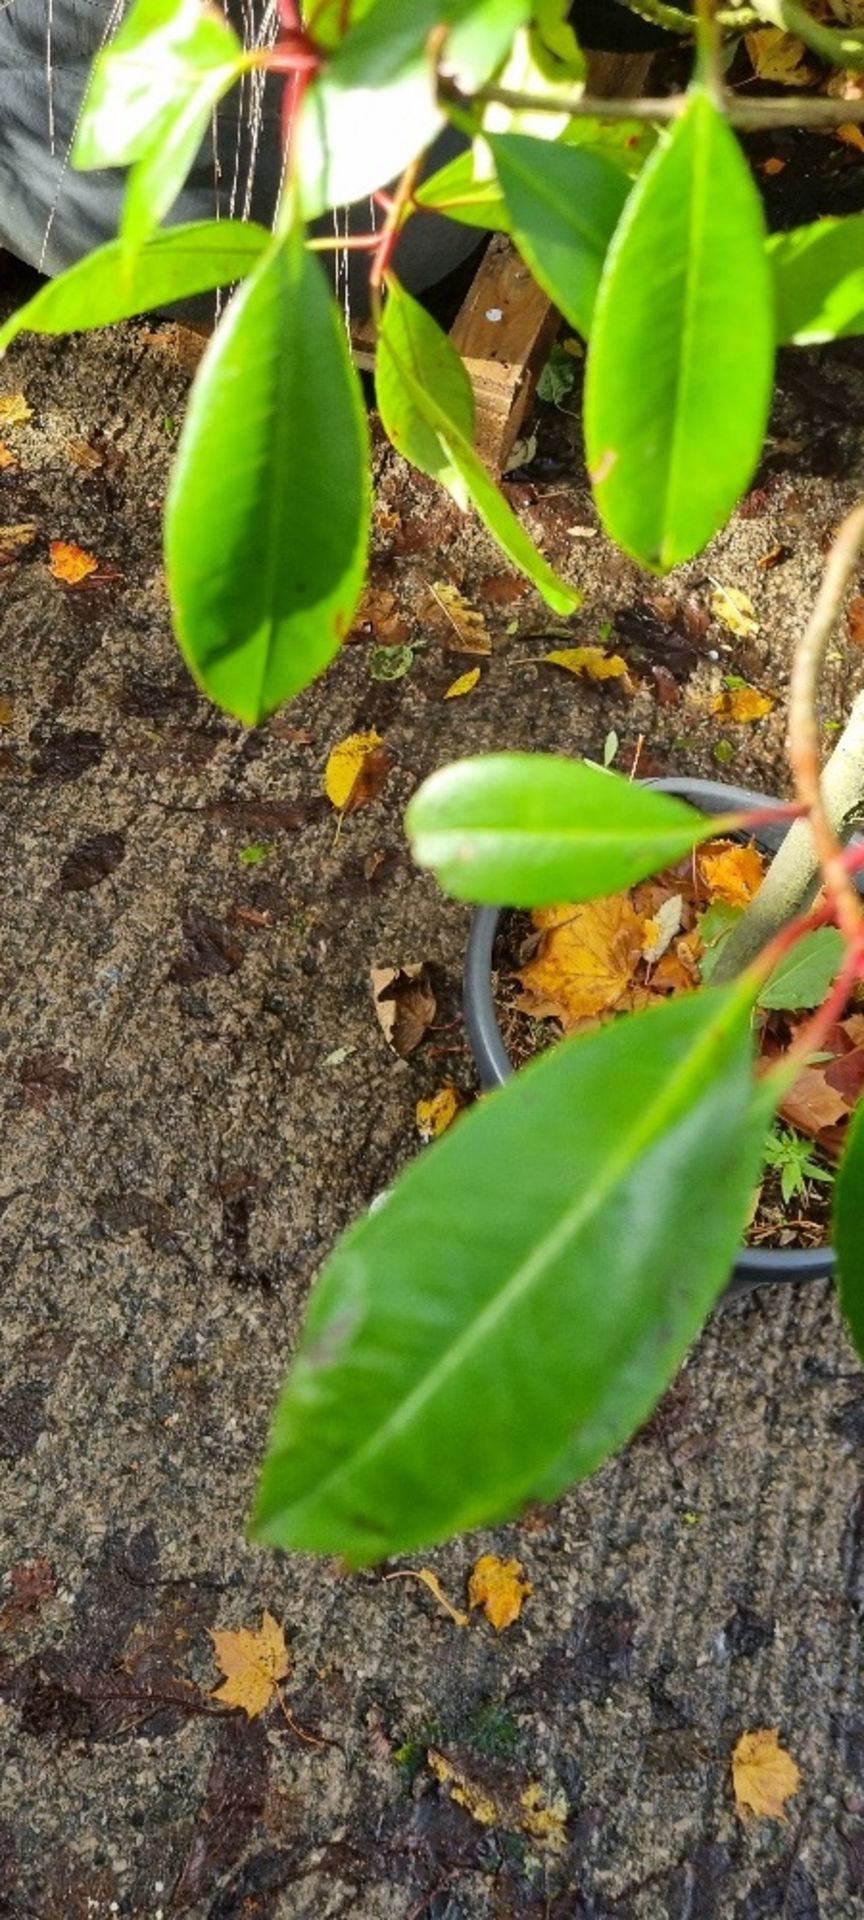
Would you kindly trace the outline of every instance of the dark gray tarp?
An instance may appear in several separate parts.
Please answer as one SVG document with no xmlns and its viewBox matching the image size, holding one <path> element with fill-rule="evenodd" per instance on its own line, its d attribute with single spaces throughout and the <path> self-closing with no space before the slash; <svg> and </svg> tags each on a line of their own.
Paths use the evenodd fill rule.
<svg viewBox="0 0 864 1920">
<path fill-rule="evenodd" d="M 91 62 L 128 12 L 128 0 L 0 0 L 0 245 L 46 274 L 55 274 L 116 233 L 124 178 L 115 172 L 78 173 L 69 158 Z M 281 81 L 249 75 L 217 109 L 212 130 L 170 219 L 185 220 L 231 215 L 255 217 L 269 224 L 277 196 L 280 162 L 279 128 Z M 478 233 L 445 220 L 421 215 L 411 222 L 400 245 L 399 272 L 417 290 L 443 277 L 478 245 Z M 227 15 L 247 45 L 266 44 L 275 36 L 276 0 L 223 0 Z M 380 223 L 381 214 L 366 201 L 348 215 L 340 211 L 327 224 L 344 232 L 346 217 L 358 231 Z M 351 274 L 351 298 L 358 305 L 364 264 L 362 254 L 343 254 L 336 271 Z M 453 148 L 446 139 L 440 158 Z"/>
</svg>

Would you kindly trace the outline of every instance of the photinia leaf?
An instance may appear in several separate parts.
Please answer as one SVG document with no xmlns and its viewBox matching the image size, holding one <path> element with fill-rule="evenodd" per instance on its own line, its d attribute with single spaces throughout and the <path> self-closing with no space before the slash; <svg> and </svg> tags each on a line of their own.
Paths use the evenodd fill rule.
<svg viewBox="0 0 864 1920">
<path fill-rule="evenodd" d="M 629 194 L 630 184 L 620 168 L 586 147 L 571 147 L 514 134 L 489 137 L 499 183 L 507 209 L 513 239 L 535 278 L 565 317 L 584 337 L 588 335 L 605 255 Z"/>
<path fill-rule="evenodd" d="M 269 230 L 250 222 L 219 220 L 173 226 L 155 234 L 129 260 L 122 241 L 113 241 L 89 254 L 66 271 L 42 285 L 32 299 L 13 313 L 0 330 L 0 354 L 22 330 L 50 334 L 99 328 L 171 302 L 244 279 L 273 239 Z"/>
<path fill-rule="evenodd" d="M 725 1282 L 751 1201 L 765 1129 L 751 1117 L 751 1007 L 741 984 L 675 1000 L 559 1045 L 464 1117 L 405 1172 L 384 1205 L 349 1231 L 314 1290 L 302 1342 L 277 1409 L 253 1520 L 254 1538 L 280 1546 L 342 1555 L 359 1565 L 439 1539 L 455 1530 L 500 1522 L 548 1484 L 587 1475 L 647 1417 Z"/>
<path fill-rule="evenodd" d="M 596 304 L 586 370 L 585 429 L 588 463 L 600 512 L 611 536 L 640 563 L 661 573 L 699 551 L 724 522 L 752 475 L 762 445 L 772 385 L 774 330 L 772 296 L 760 199 L 735 136 L 707 95 L 694 90 L 680 119 L 641 172 L 608 253 Z"/>
<path fill-rule="evenodd" d="M 845 949 L 844 937 L 836 928 L 824 927 L 803 935 L 779 963 L 758 993 L 758 1003 L 765 1008 L 792 1010 L 813 1008 L 821 1004 L 839 970 Z"/>
<path fill-rule="evenodd" d="M 716 832 L 716 823 L 676 798 L 633 783 L 608 770 L 551 755 L 504 753 L 458 761 L 431 775 L 411 801 L 405 819 L 416 862 L 433 870 L 444 889 L 459 899 L 492 905 L 529 906 L 585 901 L 612 894 L 669 865 Z"/>
<path fill-rule="evenodd" d="M 306 91 L 296 136 L 297 167 L 303 213 L 311 220 L 329 208 L 359 199 L 392 181 L 429 145 L 445 121 L 437 96 L 430 37 L 439 25 L 450 29 L 439 56 L 445 69 L 469 89 L 481 84 L 498 64 L 518 24 L 530 11 L 530 0 L 410 0 L 377 0 L 377 4 L 347 33 L 326 68 Z"/>
<path fill-rule="evenodd" d="M 330 662 L 351 622 L 362 587 L 370 522 L 368 430 L 359 381 L 350 359 L 343 322 L 317 259 L 306 250 L 299 230 L 272 248 L 232 301 L 201 363 L 181 436 L 166 508 L 166 552 L 169 588 L 184 656 L 200 685 L 217 703 L 252 725 L 308 683 Z"/>
<path fill-rule="evenodd" d="M 809 225 L 769 236 L 768 257 L 773 272 L 776 302 L 778 343 L 811 344 L 864 332 L 864 213 L 841 218 L 826 217 Z"/>
<path fill-rule="evenodd" d="M 205 135 L 213 108 L 234 83 L 247 61 L 242 45 L 221 14 L 198 0 L 139 0 L 95 61 L 76 136 L 72 163 L 82 169 L 132 165 L 123 210 L 120 235 L 128 242 L 139 243 L 173 204 Z"/>
<path fill-rule="evenodd" d="M 509 220 L 497 180 L 488 167 L 482 168 L 482 153 L 475 143 L 428 177 L 417 189 L 415 200 L 420 207 L 443 213 L 450 219 L 486 230 L 509 231 Z"/>
<path fill-rule="evenodd" d="M 864 1216 L 864 1102 L 859 1102 L 852 1116 L 841 1162 L 834 1184 L 832 1236 L 837 1257 L 837 1281 L 840 1305 L 859 1356 L 864 1358 L 864 1234 L 861 1229 Z"/>
<path fill-rule="evenodd" d="M 376 364 L 376 393 L 383 426 L 396 449 L 442 483 L 464 510 L 470 500 L 509 559 L 529 577 L 552 608 L 561 615 L 574 611 L 582 596 L 557 575 L 537 549 L 474 450 L 469 436 L 466 394 L 467 375 L 456 350 L 429 314 L 390 276 L 388 297 L 379 334 Z M 437 376 L 434 397 L 428 370 L 434 363 Z"/>
</svg>

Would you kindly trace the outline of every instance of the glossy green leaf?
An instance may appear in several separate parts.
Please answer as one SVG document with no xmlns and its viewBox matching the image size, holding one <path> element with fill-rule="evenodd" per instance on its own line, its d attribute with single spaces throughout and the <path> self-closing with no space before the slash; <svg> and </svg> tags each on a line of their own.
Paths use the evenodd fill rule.
<svg viewBox="0 0 864 1920">
<path fill-rule="evenodd" d="M 841 1163 L 834 1183 L 832 1236 L 837 1260 L 837 1282 L 840 1305 L 859 1356 L 864 1360 L 864 1103 L 859 1103 L 852 1116 Z"/>
<path fill-rule="evenodd" d="M 376 396 L 385 431 L 398 450 L 440 481 L 464 509 L 469 499 L 508 558 L 531 579 L 552 609 L 563 615 L 580 605 L 581 596 L 555 573 L 535 546 L 472 447 L 464 411 L 464 370 L 455 349 L 429 314 L 392 278 L 377 347 Z M 438 381 L 434 395 L 428 369 L 435 364 Z M 462 394 L 458 407 L 453 398 Z"/>
<path fill-rule="evenodd" d="M 424 782 L 408 807 L 406 822 L 415 861 L 433 870 L 444 889 L 458 898 L 482 904 L 523 907 L 589 900 L 618 891 L 674 862 L 716 833 L 716 824 L 676 798 L 629 781 L 609 771 L 554 755 L 505 753 L 462 760 L 441 769 Z"/>
<path fill-rule="evenodd" d="M 296 233 L 272 248 L 232 301 L 202 360 L 179 445 L 166 508 L 166 551 L 169 586 L 181 646 L 192 672 L 210 697 L 246 723 L 254 724 L 312 680 L 332 659 L 351 621 L 362 586 L 370 521 L 368 431 L 359 380 L 350 360 L 343 323 L 319 263 Z"/>
<path fill-rule="evenodd" d="M 836 928 L 824 927 L 805 934 L 784 957 L 759 992 L 758 1001 L 765 1008 L 792 1010 L 815 1008 L 821 1004 L 839 970 L 845 949 L 844 938 Z"/>
<path fill-rule="evenodd" d="M 237 36 L 214 8 L 202 6 L 200 0 L 139 0 L 95 62 L 74 144 L 73 163 L 82 169 L 131 164 L 120 229 L 125 241 L 139 243 L 170 208 L 200 147 L 217 101 L 234 83 L 246 60 Z"/>
<path fill-rule="evenodd" d="M 698 552 L 725 521 L 752 476 L 762 444 L 771 394 L 774 338 L 772 295 L 760 199 L 734 134 L 705 93 L 695 91 L 681 117 L 642 171 L 608 254 L 596 304 L 586 372 L 585 429 L 588 463 L 600 512 L 611 537 L 644 566 L 662 572 Z"/>
<path fill-rule="evenodd" d="M 306 92 L 297 133 L 298 174 L 303 212 L 311 220 L 330 208 L 359 199 L 394 180 L 432 140 L 445 121 L 438 99 L 428 37 L 438 25 L 450 25 L 444 64 L 466 86 L 478 85 L 498 63 L 517 22 L 531 10 L 526 0 L 437 0 L 378 0 L 378 4 L 348 33 L 322 74 Z"/>
<path fill-rule="evenodd" d="M 227 220 L 201 222 L 167 228 L 154 235 L 129 261 L 123 243 L 116 240 L 92 252 L 63 273 L 42 285 L 30 301 L 13 313 L 0 330 L 0 353 L 22 331 L 50 334 L 89 330 L 109 325 L 145 311 L 245 279 L 273 239 L 270 231 L 253 223 Z"/>
<path fill-rule="evenodd" d="M 496 177 L 487 164 L 485 171 L 481 170 L 482 153 L 477 150 L 483 143 L 478 143 L 461 153 L 422 182 L 415 195 L 418 205 L 431 211 L 437 211 L 458 222 L 488 230 L 509 231 L 509 220 Z"/>
<path fill-rule="evenodd" d="M 312 1296 L 302 1343 L 276 1413 L 253 1522 L 254 1537 L 278 1546 L 341 1554 L 357 1565 L 433 1542 L 456 1530 L 499 1522 L 530 1500 L 565 1463 L 568 1479 L 588 1474 L 647 1417 L 726 1280 L 750 1205 L 765 1129 L 751 1121 L 750 1007 L 739 986 L 683 998 L 561 1044 L 472 1111 L 407 1171 L 380 1210 L 354 1227 L 333 1255 Z"/>
<path fill-rule="evenodd" d="M 864 213 L 842 218 L 823 218 L 813 224 L 770 236 L 767 253 L 774 276 L 778 343 L 812 344 L 864 332 Z"/>
<path fill-rule="evenodd" d="M 603 122 L 588 116 L 572 118 L 561 138 L 564 145 L 582 147 L 586 146 L 619 167 L 633 180 L 637 177 L 651 153 L 655 150 L 658 137 L 656 129 L 649 123 L 634 121 Z"/>
<path fill-rule="evenodd" d="M 510 230 L 520 252 L 537 281 L 574 328 L 587 338 L 605 256 L 628 197 L 629 184 L 621 169 L 589 149 L 541 141 L 517 134 L 490 137 L 498 179 L 510 219 Z"/>
</svg>

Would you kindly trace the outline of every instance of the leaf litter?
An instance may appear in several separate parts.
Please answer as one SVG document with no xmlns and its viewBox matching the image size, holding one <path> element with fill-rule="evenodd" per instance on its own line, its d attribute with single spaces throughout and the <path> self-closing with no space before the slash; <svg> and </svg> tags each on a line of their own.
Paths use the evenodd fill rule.
<svg viewBox="0 0 864 1920">
<path fill-rule="evenodd" d="M 803 1776 L 794 1758 L 779 1744 L 779 1728 L 743 1732 L 731 1755 L 731 1768 L 736 1810 L 744 1823 L 752 1816 L 782 1821 L 788 1819 L 784 1804 L 799 1791 Z"/>
</svg>

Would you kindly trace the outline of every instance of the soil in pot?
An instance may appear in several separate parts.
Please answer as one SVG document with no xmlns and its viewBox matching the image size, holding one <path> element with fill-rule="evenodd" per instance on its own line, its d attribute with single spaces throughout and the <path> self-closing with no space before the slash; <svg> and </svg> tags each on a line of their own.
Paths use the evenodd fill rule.
<svg viewBox="0 0 864 1920">
<path fill-rule="evenodd" d="M 502 914 L 493 952 L 496 1011 L 504 1043 L 516 1068 L 560 1039 L 676 994 L 693 991 L 709 980 L 724 938 L 761 882 L 768 857 L 756 844 L 716 839 L 679 864 L 623 893 L 580 905 Z M 766 1162 L 747 1237 L 749 1246 L 764 1249 L 817 1248 L 829 1240 L 833 1175 L 853 1109 L 864 1087 L 864 1000 L 853 1000 L 831 1031 L 818 1058 L 806 1068 L 785 1101 L 766 1146 Z M 839 958 L 839 936 L 823 929 L 804 963 L 777 970 L 758 1015 L 760 1056 L 768 1062 L 784 1053 L 814 1006 L 821 1002 Z"/>
</svg>

